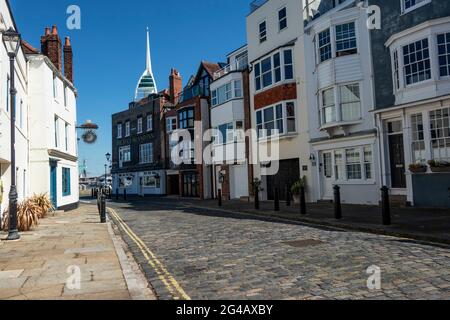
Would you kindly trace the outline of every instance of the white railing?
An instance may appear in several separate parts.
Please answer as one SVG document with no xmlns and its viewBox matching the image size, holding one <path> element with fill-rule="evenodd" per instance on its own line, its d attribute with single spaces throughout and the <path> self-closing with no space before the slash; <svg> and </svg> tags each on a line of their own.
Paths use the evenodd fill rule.
<svg viewBox="0 0 450 320">
<path fill-rule="evenodd" d="M 216 80 L 222 77 L 231 72 L 236 71 L 242 71 L 246 69 L 248 65 L 248 55 L 244 55 L 238 59 L 233 63 L 226 66 L 220 70 L 214 73 L 213 78 L 214 76 L 214 80 Z"/>
</svg>

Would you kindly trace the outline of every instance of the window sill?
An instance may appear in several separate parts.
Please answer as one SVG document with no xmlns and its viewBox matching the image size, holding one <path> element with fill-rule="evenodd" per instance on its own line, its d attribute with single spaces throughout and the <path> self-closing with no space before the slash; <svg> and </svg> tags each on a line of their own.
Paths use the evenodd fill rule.
<svg viewBox="0 0 450 320">
<path fill-rule="evenodd" d="M 276 87 L 288 84 L 292 84 L 297 82 L 296 81 L 295 79 L 289 79 L 287 80 L 283 80 L 274 84 L 271 85 L 259 90 L 255 90 L 255 92 L 254 96 L 265 92 Z"/>
<path fill-rule="evenodd" d="M 262 138 L 258 138 L 258 142 L 261 143 L 267 143 L 273 140 L 286 140 L 295 138 L 299 135 L 298 134 L 297 132 L 293 133 L 290 133 L 281 135 L 265 137 Z"/>
<path fill-rule="evenodd" d="M 414 6 L 404 10 L 402 8 L 402 13 L 399 15 L 401 16 L 405 15 L 421 7 L 431 3 L 431 0 L 426 0 L 418 4 L 414 5 Z"/>
<path fill-rule="evenodd" d="M 365 121 L 361 119 L 358 120 L 350 121 L 346 121 L 336 122 L 325 124 L 320 127 L 319 130 L 323 131 L 338 127 L 350 126 L 355 125 L 361 124 Z"/>
<path fill-rule="evenodd" d="M 353 180 L 341 181 L 337 180 L 339 181 L 335 181 L 334 185 L 341 185 L 345 186 L 358 185 L 375 185 L 376 183 L 376 181 L 372 180 Z"/>
</svg>

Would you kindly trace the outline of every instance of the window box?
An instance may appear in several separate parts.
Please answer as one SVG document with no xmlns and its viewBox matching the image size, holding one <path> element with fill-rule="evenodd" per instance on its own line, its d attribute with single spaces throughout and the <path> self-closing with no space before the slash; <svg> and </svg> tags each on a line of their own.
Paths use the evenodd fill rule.
<svg viewBox="0 0 450 320">
<path fill-rule="evenodd" d="M 430 166 L 432 172 L 435 173 L 450 173 L 450 162 L 441 162 L 433 160 L 428 162 L 428 163 Z"/>
<path fill-rule="evenodd" d="M 409 171 L 414 174 L 422 173 L 426 173 L 428 169 L 426 165 L 420 164 L 409 165 Z"/>
</svg>

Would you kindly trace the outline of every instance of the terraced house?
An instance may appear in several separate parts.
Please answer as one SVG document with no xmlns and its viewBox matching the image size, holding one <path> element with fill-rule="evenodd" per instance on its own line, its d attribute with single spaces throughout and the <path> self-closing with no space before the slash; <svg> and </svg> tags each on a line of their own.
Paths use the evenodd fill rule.
<svg viewBox="0 0 450 320">
<path fill-rule="evenodd" d="M 375 114 L 381 149 L 381 167 L 383 184 L 391 187 L 393 192 L 409 205 L 433 207 L 450 207 L 450 174 L 448 168 L 438 165 L 450 161 L 450 7 L 448 1 L 428 0 L 417 1 L 407 0 L 384 1 L 380 0 L 369 0 L 370 5 L 379 5 L 382 9 L 381 30 L 374 30 L 371 35 L 376 96 L 375 103 Z"/>
</svg>

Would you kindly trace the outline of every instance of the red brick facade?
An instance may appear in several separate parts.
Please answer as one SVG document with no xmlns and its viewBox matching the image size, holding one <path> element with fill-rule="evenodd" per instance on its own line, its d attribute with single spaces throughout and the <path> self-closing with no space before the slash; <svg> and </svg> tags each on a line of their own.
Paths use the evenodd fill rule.
<svg viewBox="0 0 450 320">
<path fill-rule="evenodd" d="M 62 72 L 62 43 L 58 33 L 57 27 L 53 25 L 51 33 L 49 26 L 45 30 L 45 35 L 41 37 L 41 52 L 50 59 L 50 60 L 58 70 Z"/>
<path fill-rule="evenodd" d="M 177 104 L 178 102 L 178 98 L 183 89 L 182 84 L 182 78 L 180 74 L 176 69 L 172 69 L 171 72 L 169 79 L 170 89 L 169 87 L 170 92 L 171 102 L 173 104 Z"/>
<path fill-rule="evenodd" d="M 282 101 L 291 100 L 297 100 L 297 88 L 296 83 L 290 83 L 288 84 L 284 84 L 267 90 L 254 96 L 254 106 L 255 110 L 256 110 L 278 103 Z"/>
<path fill-rule="evenodd" d="M 66 78 L 72 83 L 74 82 L 73 75 L 73 53 L 69 37 L 66 37 L 63 52 L 64 50 L 64 73 Z"/>
</svg>

